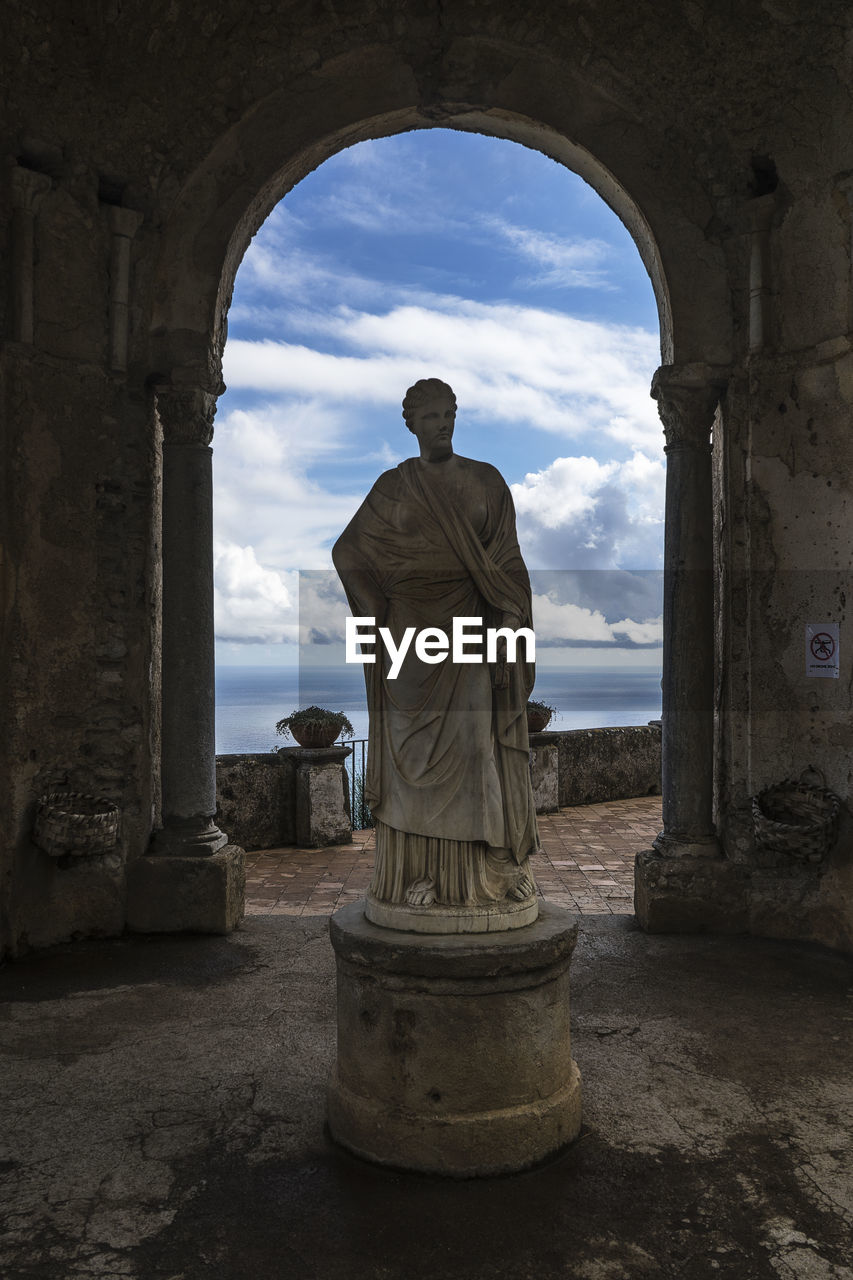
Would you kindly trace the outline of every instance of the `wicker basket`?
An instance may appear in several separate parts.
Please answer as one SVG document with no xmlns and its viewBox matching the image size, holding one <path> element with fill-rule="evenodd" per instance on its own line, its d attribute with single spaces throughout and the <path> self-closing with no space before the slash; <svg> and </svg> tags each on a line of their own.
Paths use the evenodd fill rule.
<svg viewBox="0 0 853 1280">
<path fill-rule="evenodd" d="M 827 855 L 836 839 L 841 798 L 826 788 L 824 776 L 817 770 L 807 768 L 798 780 L 789 779 L 766 789 L 751 799 L 756 842 L 761 849 L 803 861 L 817 862 Z M 809 774 L 820 779 L 820 786 L 806 780 Z"/>
<path fill-rule="evenodd" d="M 54 792 L 41 797 L 37 803 L 33 837 L 35 843 L 44 851 L 55 858 L 67 855 L 90 856 L 104 853 L 114 847 L 118 839 L 119 810 L 115 804 L 104 798 L 69 792 Z"/>
</svg>

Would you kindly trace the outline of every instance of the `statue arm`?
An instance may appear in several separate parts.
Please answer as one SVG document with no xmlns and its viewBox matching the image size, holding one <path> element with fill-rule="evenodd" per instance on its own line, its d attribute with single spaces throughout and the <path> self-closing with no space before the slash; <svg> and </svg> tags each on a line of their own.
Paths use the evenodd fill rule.
<svg viewBox="0 0 853 1280">
<path fill-rule="evenodd" d="M 344 587 L 353 616 L 374 616 L 378 626 L 384 622 L 388 604 L 375 569 L 361 544 L 359 524 L 360 510 L 337 540 L 332 550 L 333 563 Z"/>
<path fill-rule="evenodd" d="M 520 601 L 524 600 L 523 612 L 518 609 L 504 612 L 502 625 L 517 628 L 523 625 L 531 625 L 532 598 L 529 574 L 522 556 L 517 536 L 515 507 L 510 489 L 498 471 L 492 467 L 495 476 L 496 504 L 497 509 L 495 525 L 501 532 L 498 540 L 498 560 L 501 568 L 519 589 Z"/>
</svg>

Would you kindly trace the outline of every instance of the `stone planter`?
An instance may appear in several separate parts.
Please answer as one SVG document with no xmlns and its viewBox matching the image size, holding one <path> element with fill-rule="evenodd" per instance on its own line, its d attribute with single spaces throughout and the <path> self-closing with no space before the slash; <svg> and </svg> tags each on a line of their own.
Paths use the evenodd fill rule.
<svg viewBox="0 0 853 1280">
<path fill-rule="evenodd" d="M 539 710 L 527 710 L 527 725 L 529 734 L 534 734 L 542 732 L 550 722 L 552 714 L 550 710 L 543 711 Z"/>
<path fill-rule="evenodd" d="M 308 749 L 322 749 L 329 748 L 333 745 L 340 734 L 341 730 L 333 725 L 326 726 L 314 725 L 305 725 L 301 726 L 292 726 L 290 730 L 291 736 L 300 747 Z"/>
</svg>

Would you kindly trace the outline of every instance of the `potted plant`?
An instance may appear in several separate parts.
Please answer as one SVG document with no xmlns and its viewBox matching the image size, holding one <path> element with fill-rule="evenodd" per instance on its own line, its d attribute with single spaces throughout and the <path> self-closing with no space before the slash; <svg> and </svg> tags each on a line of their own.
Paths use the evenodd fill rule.
<svg viewBox="0 0 853 1280">
<path fill-rule="evenodd" d="M 530 699 L 527 703 L 527 724 L 529 733 L 538 733 L 545 729 L 556 709 L 540 701 Z"/>
<path fill-rule="evenodd" d="M 286 737 L 291 735 L 299 746 L 315 749 L 331 747 L 340 734 L 351 738 L 354 734 L 353 726 L 345 714 L 313 706 L 293 712 L 276 723 L 276 732 Z"/>
</svg>

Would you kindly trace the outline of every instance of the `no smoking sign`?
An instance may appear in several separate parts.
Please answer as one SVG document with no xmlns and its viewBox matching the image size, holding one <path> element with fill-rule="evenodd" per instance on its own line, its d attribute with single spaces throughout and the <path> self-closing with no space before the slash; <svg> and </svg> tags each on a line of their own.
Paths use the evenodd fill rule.
<svg viewBox="0 0 853 1280">
<path fill-rule="evenodd" d="M 806 662 L 806 676 L 811 677 L 839 678 L 839 624 L 835 622 L 806 624 L 805 634 Z"/>
</svg>

